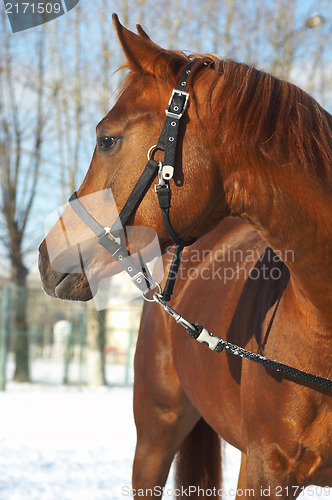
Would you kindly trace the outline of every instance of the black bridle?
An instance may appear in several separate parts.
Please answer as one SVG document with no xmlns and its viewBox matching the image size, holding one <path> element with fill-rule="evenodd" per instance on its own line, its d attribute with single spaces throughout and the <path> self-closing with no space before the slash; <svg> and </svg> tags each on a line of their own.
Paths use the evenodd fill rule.
<svg viewBox="0 0 332 500">
<path fill-rule="evenodd" d="M 195 61 L 191 61 L 184 69 L 177 88 L 173 90 L 166 111 L 166 119 L 157 144 L 151 147 L 148 153 L 148 161 L 141 175 L 112 227 L 104 227 L 86 210 L 74 191 L 68 202 L 76 213 L 81 219 L 94 233 L 98 238 L 98 243 L 104 247 L 120 264 L 129 275 L 132 281 L 139 289 L 146 300 L 151 300 L 146 297 L 147 291 L 160 286 L 152 280 L 146 269 L 138 266 L 127 250 L 125 242 L 124 228 L 142 200 L 153 179 L 158 175 L 158 184 L 154 185 L 166 229 L 175 246 L 172 262 L 164 289 L 161 294 L 163 301 L 168 302 L 172 295 L 176 277 L 184 247 L 193 244 L 196 240 L 185 241 L 177 236 L 170 221 L 171 194 L 169 182 L 173 178 L 177 143 L 180 121 L 187 107 L 189 95 L 186 91 L 188 77 Z M 164 162 L 158 162 L 154 159 L 154 155 L 157 150 L 164 152 Z"/>
<path fill-rule="evenodd" d="M 188 335 L 216 352 L 228 351 L 234 355 L 253 361 L 274 370 L 299 379 L 308 383 L 318 385 L 332 390 L 332 380 L 308 373 L 270 359 L 223 340 L 214 335 L 197 323 L 191 323 L 168 305 L 173 291 L 182 253 L 184 247 L 192 244 L 197 240 L 184 241 L 176 235 L 170 221 L 169 213 L 171 205 L 171 195 L 169 181 L 173 178 L 177 143 L 180 120 L 186 110 L 189 96 L 186 91 L 188 75 L 196 61 L 194 60 L 184 68 L 177 88 L 173 90 L 166 111 L 166 120 L 157 143 L 151 147 L 148 153 L 148 161 L 142 173 L 129 197 L 112 227 L 104 227 L 87 211 L 80 201 L 75 191 L 70 198 L 69 202 L 76 213 L 98 238 L 98 243 L 104 247 L 121 265 L 141 292 L 145 300 L 159 303 L 172 318 L 187 330 Z M 154 186 L 162 212 L 164 224 L 171 239 L 175 243 L 175 248 L 167 280 L 163 292 L 158 283 L 154 282 L 147 270 L 137 265 L 127 250 L 124 229 L 130 218 L 139 205 L 151 183 L 158 174 L 158 183 Z M 164 162 L 157 162 L 154 158 L 154 153 L 159 150 L 164 152 Z M 157 287 L 160 293 L 154 293 L 151 300 L 145 293 Z"/>
</svg>

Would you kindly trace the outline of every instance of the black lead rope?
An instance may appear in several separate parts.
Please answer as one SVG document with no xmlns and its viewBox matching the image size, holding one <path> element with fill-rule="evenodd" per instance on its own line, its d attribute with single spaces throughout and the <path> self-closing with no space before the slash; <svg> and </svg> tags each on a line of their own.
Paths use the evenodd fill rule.
<svg viewBox="0 0 332 500">
<path fill-rule="evenodd" d="M 160 294 L 154 293 L 154 300 L 163 307 L 166 312 L 172 316 L 174 320 L 186 329 L 190 337 L 205 345 L 211 350 L 218 353 L 225 351 L 229 352 L 234 355 L 244 358 L 274 370 L 299 379 L 305 382 L 323 387 L 332 390 L 332 380 L 327 378 L 320 377 L 292 367 L 288 365 L 275 361 L 258 354 L 254 353 L 234 344 L 221 339 L 217 336 L 210 333 L 207 329 L 196 323 L 191 323 L 173 309 L 165 302 Z"/>
<path fill-rule="evenodd" d="M 192 323 L 193 329 L 186 327 L 189 336 L 195 339 L 201 343 L 208 346 L 212 350 L 216 352 L 221 352 L 224 350 L 238 356 L 260 364 L 275 371 L 284 373 L 287 375 L 298 378 L 306 382 L 319 385 L 325 388 L 332 389 L 332 380 L 314 375 L 297 369 L 290 366 L 270 359 L 258 354 L 256 354 L 243 348 L 223 340 L 209 332 L 199 324 L 195 323 L 193 325 Z"/>
</svg>

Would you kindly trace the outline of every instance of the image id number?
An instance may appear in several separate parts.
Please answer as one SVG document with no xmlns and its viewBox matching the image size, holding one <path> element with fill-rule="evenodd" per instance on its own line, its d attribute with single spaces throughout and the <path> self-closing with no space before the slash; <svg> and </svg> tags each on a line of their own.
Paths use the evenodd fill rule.
<svg viewBox="0 0 332 500">
<path fill-rule="evenodd" d="M 55 14 L 59 14 L 61 10 L 61 3 L 42 2 L 34 3 L 30 2 L 14 3 L 9 3 L 9 2 L 5 4 L 6 14 L 26 14 L 30 13 L 34 14 L 37 13 L 41 14 L 45 13 L 50 14 L 54 13 Z"/>
</svg>

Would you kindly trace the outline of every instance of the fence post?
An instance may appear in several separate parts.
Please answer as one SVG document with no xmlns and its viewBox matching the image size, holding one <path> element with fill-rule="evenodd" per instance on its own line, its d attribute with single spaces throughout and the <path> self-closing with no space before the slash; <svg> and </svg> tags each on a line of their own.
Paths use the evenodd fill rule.
<svg viewBox="0 0 332 500">
<path fill-rule="evenodd" d="M 129 385 L 129 377 L 131 365 L 131 355 L 132 347 L 134 336 L 134 330 L 132 329 L 130 329 L 129 334 L 129 343 L 126 356 L 125 378 L 124 385 L 127 386 Z"/>
<path fill-rule="evenodd" d="M 67 385 L 68 383 L 69 366 L 70 362 L 71 353 L 71 349 L 74 342 L 74 334 L 73 325 L 74 324 L 70 323 L 70 330 L 66 337 L 66 343 L 65 347 L 64 356 L 63 374 L 62 383 L 63 385 Z"/>
<path fill-rule="evenodd" d="M 5 287 L 2 289 L 1 312 L 0 337 L 0 390 L 5 392 L 6 386 L 6 370 L 7 362 L 8 346 L 9 336 L 10 314 L 11 291 L 10 287 Z"/>
<path fill-rule="evenodd" d="M 80 317 L 79 328 L 79 389 L 81 389 L 83 385 L 83 353 L 85 344 L 86 332 L 86 304 L 82 304 L 82 308 Z"/>
<path fill-rule="evenodd" d="M 31 360 L 35 360 L 38 356 L 38 334 L 39 336 L 38 328 L 38 324 L 37 322 L 33 322 L 30 327 L 30 331 L 26 333 L 29 337 L 29 344 L 30 348 L 29 357 L 31 353 Z"/>
</svg>

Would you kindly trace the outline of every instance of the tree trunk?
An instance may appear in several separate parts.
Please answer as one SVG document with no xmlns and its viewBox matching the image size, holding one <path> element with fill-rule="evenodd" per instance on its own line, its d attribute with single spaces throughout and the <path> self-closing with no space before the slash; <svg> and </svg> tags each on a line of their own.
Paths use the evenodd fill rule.
<svg viewBox="0 0 332 500">
<path fill-rule="evenodd" d="M 13 344 L 15 359 L 15 370 L 13 380 L 17 382 L 30 382 L 29 357 L 29 345 L 27 319 L 27 306 L 28 292 L 26 286 L 26 280 L 28 271 L 23 262 L 21 248 L 21 238 L 12 237 L 11 241 L 12 245 L 11 252 L 11 279 L 15 286 L 12 300 L 12 304 L 14 313 L 13 320 L 13 328 L 14 338 Z M 16 246 L 13 245 L 16 241 Z"/>
<path fill-rule="evenodd" d="M 86 342 L 87 350 L 87 385 L 91 387 L 97 387 L 106 385 L 104 356 L 105 338 L 105 323 L 106 311 L 96 311 L 93 302 L 89 302 L 87 306 L 86 326 L 87 330 Z"/>
</svg>

